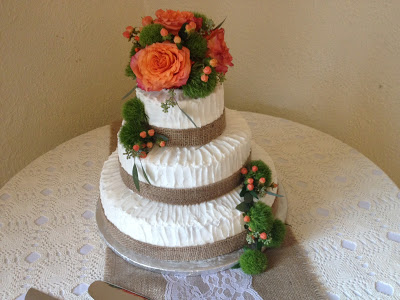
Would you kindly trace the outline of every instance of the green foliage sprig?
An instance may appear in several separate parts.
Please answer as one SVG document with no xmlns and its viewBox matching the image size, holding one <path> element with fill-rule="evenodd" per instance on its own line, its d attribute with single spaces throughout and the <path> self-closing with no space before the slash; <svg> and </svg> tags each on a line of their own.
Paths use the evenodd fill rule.
<svg viewBox="0 0 400 300">
<path fill-rule="evenodd" d="M 174 89 L 170 89 L 169 91 L 170 97 L 164 102 L 161 105 L 162 108 L 164 113 L 167 113 L 170 107 L 172 107 L 177 106 L 181 111 L 197 129 L 198 127 L 191 117 L 180 107 L 176 99 L 175 98 L 175 91 Z"/>
<path fill-rule="evenodd" d="M 175 98 L 175 91 L 174 89 L 170 89 L 168 92 L 169 94 L 169 98 L 164 102 L 161 105 L 163 112 L 166 113 L 168 112 L 169 108 L 173 107 L 177 105 L 177 102 Z"/>
</svg>

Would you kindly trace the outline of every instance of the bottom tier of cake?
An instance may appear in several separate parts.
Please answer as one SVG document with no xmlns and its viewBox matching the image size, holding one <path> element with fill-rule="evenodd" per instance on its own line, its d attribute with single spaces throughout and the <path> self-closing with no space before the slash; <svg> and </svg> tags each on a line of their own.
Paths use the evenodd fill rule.
<svg viewBox="0 0 400 300">
<path fill-rule="evenodd" d="M 235 208 L 242 200 L 239 195 L 240 187 L 216 199 L 196 205 L 173 205 L 149 200 L 138 195 L 125 186 L 121 178 L 117 152 L 114 152 L 105 163 L 102 171 L 100 183 L 101 210 L 104 214 L 111 230 L 126 242 L 126 246 L 141 254 L 160 259 L 169 260 L 201 260 L 229 253 L 241 248 L 246 244 L 242 213 Z M 252 147 L 252 160 L 261 159 L 272 169 L 272 180 L 277 184 L 277 178 L 272 158 L 260 147 L 253 142 Z M 274 196 L 268 195 L 260 200 L 271 206 L 275 200 Z"/>
</svg>

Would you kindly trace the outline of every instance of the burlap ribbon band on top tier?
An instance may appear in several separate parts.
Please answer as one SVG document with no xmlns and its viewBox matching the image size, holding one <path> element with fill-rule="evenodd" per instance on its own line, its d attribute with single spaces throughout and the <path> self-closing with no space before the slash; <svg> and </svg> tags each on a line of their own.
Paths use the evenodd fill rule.
<svg viewBox="0 0 400 300">
<path fill-rule="evenodd" d="M 99 200 L 98 209 L 99 216 L 107 231 L 120 243 L 123 248 L 132 250 L 134 252 L 150 257 L 161 260 L 184 261 L 202 260 L 211 258 L 230 253 L 242 248 L 243 246 L 247 244 L 246 239 L 246 230 L 240 233 L 226 239 L 207 244 L 196 246 L 174 247 L 159 246 L 150 244 L 136 240 L 120 231 L 114 224 L 109 221 L 105 215 L 101 200 Z"/>
<path fill-rule="evenodd" d="M 192 205 L 215 199 L 232 191 L 242 183 L 240 169 L 230 176 L 220 181 L 210 184 L 198 187 L 190 188 L 169 188 L 154 186 L 139 180 L 140 192 L 138 192 L 134 184 L 132 176 L 120 165 L 120 172 L 122 180 L 126 186 L 134 192 L 146 198 L 151 200 L 170 204 L 181 205 Z M 250 161 L 250 155 L 245 163 L 246 166 Z"/>
<path fill-rule="evenodd" d="M 225 109 L 222 115 L 217 119 L 211 123 L 204 126 L 198 128 L 182 129 L 174 129 L 154 126 L 149 125 L 154 129 L 156 133 L 164 135 L 168 138 L 167 146 L 187 147 L 194 146 L 201 146 L 206 144 L 210 142 L 214 139 L 220 136 L 223 132 L 226 126 Z"/>
</svg>

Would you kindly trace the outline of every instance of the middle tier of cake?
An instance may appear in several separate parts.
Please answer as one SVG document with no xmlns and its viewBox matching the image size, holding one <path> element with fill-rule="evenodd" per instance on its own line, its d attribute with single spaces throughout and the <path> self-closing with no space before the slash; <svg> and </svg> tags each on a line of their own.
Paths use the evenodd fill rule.
<svg viewBox="0 0 400 300">
<path fill-rule="evenodd" d="M 150 152 L 146 158 L 141 160 L 141 162 L 152 186 L 174 189 L 183 189 L 200 187 L 216 183 L 228 178 L 238 171 L 243 167 L 250 157 L 251 151 L 251 131 L 248 125 L 239 112 L 227 109 L 225 109 L 226 119 L 226 127 L 221 136 L 200 147 L 163 147 L 165 148 L 154 147 Z M 134 159 L 127 159 L 124 146 L 118 141 L 118 157 L 124 172 L 131 176 L 134 163 Z M 139 163 L 138 172 L 140 181 L 146 182 Z"/>
</svg>

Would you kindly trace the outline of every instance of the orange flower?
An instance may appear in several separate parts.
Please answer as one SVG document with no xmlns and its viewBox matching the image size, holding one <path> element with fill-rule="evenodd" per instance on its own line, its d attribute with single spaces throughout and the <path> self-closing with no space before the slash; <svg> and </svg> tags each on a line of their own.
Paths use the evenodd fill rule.
<svg viewBox="0 0 400 300">
<path fill-rule="evenodd" d="M 181 38 L 179 36 L 175 36 L 173 41 L 174 41 L 175 44 L 180 44 L 181 42 Z"/>
<path fill-rule="evenodd" d="M 211 65 L 209 66 L 216 67 L 218 63 L 219 62 L 215 59 L 211 59 L 209 63 Z"/>
<path fill-rule="evenodd" d="M 131 37 L 131 33 L 129 31 L 125 31 L 124 33 L 123 31 L 123 35 L 124 37 L 129 39 Z"/>
<path fill-rule="evenodd" d="M 207 48 L 208 46 L 207 56 L 217 60 L 216 69 L 217 72 L 221 72 L 225 74 L 228 70 L 228 66 L 233 66 L 232 61 L 232 57 L 229 52 L 229 48 L 226 45 L 224 38 L 224 29 L 220 28 L 212 31 L 210 35 L 206 37 L 207 41 Z"/>
<path fill-rule="evenodd" d="M 186 84 L 191 70 L 190 51 L 184 46 L 180 51 L 175 44 L 167 42 L 162 43 L 155 43 L 143 49 L 135 54 L 131 59 L 130 66 L 137 78 L 137 83 L 139 87 L 147 91 L 159 91 L 163 89 L 167 89 L 181 86 Z"/>
<path fill-rule="evenodd" d="M 207 75 L 211 74 L 212 71 L 210 67 L 208 66 L 207 66 L 203 69 L 203 73 Z"/>
<path fill-rule="evenodd" d="M 162 28 L 160 32 L 161 36 L 166 37 L 168 35 L 168 31 L 164 28 Z"/>
<path fill-rule="evenodd" d="M 142 25 L 145 26 L 146 26 L 152 23 L 153 21 L 152 17 L 151 16 L 147 16 L 143 18 L 142 19 Z"/>
<path fill-rule="evenodd" d="M 157 19 L 154 20 L 154 23 L 157 23 L 163 25 L 168 31 L 174 35 L 177 35 L 180 29 L 184 23 L 188 23 L 194 19 L 194 16 L 192 12 L 184 11 L 179 11 L 167 10 L 165 11 L 161 9 L 160 9 L 155 12 Z"/>
<path fill-rule="evenodd" d="M 208 81 L 208 76 L 206 74 L 202 74 L 204 75 L 201 75 L 201 81 L 206 82 Z"/>
</svg>

